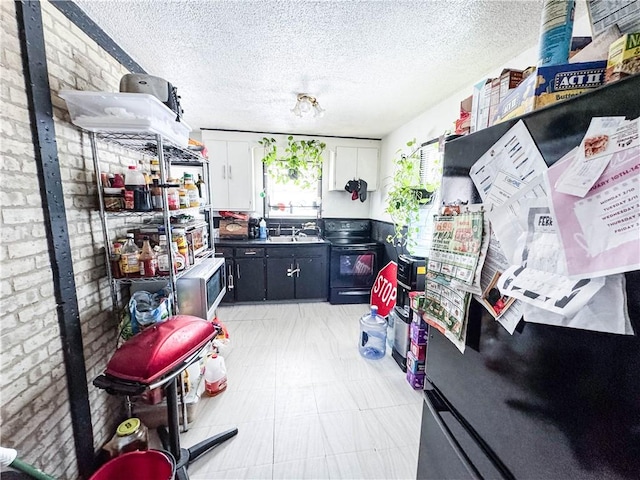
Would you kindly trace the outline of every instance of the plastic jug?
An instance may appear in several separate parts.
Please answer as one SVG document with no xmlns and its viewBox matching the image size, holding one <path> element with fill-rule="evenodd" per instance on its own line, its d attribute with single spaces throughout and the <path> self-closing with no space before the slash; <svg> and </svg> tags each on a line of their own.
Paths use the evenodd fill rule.
<svg viewBox="0 0 640 480">
<path fill-rule="evenodd" d="M 225 362 L 223 357 L 213 352 L 207 359 L 205 366 L 204 378 L 205 382 L 205 391 L 211 396 L 217 395 L 226 389 L 227 385 L 227 379 Z"/>
<path fill-rule="evenodd" d="M 368 359 L 379 359 L 384 357 L 386 352 L 387 323 L 385 319 L 377 313 L 378 307 L 374 305 L 370 305 L 370 313 L 362 316 L 360 320 L 360 333 L 359 350 L 361 355 Z"/>
</svg>

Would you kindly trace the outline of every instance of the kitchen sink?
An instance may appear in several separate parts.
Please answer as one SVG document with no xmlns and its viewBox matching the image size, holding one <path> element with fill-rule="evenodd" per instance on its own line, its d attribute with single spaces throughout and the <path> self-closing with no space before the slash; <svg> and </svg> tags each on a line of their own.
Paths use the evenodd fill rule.
<svg viewBox="0 0 640 480">
<path fill-rule="evenodd" d="M 273 236 L 269 237 L 267 241 L 271 243 L 317 243 L 322 241 L 322 239 L 316 236 Z"/>
</svg>

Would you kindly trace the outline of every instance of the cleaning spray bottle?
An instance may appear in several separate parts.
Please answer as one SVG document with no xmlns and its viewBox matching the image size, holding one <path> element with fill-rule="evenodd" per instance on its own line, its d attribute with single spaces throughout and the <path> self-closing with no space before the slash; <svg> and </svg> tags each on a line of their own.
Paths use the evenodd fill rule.
<svg viewBox="0 0 640 480">
<path fill-rule="evenodd" d="M 261 239 L 265 239 L 267 238 L 267 234 L 266 221 L 262 218 L 259 223 L 259 238 Z"/>
</svg>

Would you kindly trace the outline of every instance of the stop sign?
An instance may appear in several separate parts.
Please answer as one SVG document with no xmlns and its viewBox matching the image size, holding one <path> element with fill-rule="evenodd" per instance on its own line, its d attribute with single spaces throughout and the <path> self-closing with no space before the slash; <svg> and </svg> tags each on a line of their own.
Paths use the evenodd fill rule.
<svg viewBox="0 0 640 480">
<path fill-rule="evenodd" d="M 378 273 L 371 292 L 371 297 L 370 304 L 378 306 L 378 314 L 385 317 L 389 314 L 395 305 L 397 294 L 397 264 L 391 261 Z"/>
</svg>

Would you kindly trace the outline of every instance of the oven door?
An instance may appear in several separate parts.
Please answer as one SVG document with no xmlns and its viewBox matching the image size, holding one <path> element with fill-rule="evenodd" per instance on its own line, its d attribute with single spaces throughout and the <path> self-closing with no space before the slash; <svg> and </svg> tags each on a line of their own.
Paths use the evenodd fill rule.
<svg viewBox="0 0 640 480">
<path fill-rule="evenodd" d="M 378 269 L 378 251 L 376 247 L 366 246 L 333 246 L 331 249 L 330 284 L 330 288 L 347 288 L 370 287 L 373 285 Z"/>
</svg>

